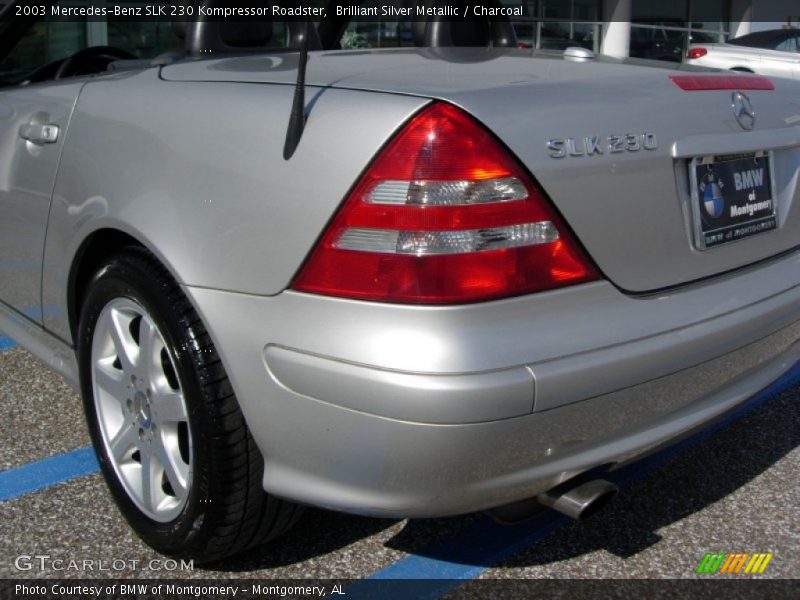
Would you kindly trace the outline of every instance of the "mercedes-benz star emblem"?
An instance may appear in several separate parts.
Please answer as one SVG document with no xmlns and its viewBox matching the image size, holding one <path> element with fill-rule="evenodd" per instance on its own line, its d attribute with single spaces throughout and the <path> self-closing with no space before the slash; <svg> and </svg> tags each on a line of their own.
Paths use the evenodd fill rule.
<svg viewBox="0 0 800 600">
<path fill-rule="evenodd" d="M 744 130 L 752 130 L 755 124 L 756 115 L 749 97 L 740 91 L 737 91 L 732 94 L 732 109 L 737 121 Z"/>
</svg>

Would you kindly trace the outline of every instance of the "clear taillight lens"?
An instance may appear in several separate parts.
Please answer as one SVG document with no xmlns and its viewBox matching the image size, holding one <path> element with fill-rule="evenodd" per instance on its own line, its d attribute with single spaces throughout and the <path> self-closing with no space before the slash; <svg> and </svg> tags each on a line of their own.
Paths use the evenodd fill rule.
<svg viewBox="0 0 800 600">
<path fill-rule="evenodd" d="M 399 303 L 448 304 L 480 301 L 540 291 L 596 279 L 599 275 L 553 209 L 521 166 L 485 128 L 455 106 L 439 102 L 432 104 L 411 119 L 374 160 L 341 207 L 292 285 L 295 290 L 343 297 Z"/>
</svg>

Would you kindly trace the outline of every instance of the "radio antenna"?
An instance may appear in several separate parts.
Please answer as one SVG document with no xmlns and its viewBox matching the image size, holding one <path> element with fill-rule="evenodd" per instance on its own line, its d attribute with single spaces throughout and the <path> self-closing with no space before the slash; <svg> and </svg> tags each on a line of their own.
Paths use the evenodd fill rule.
<svg viewBox="0 0 800 600">
<path fill-rule="evenodd" d="M 308 57 L 309 33 L 310 21 L 305 21 L 305 31 L 301 43 L 297 76 L 292 106 L 286 136 L 283 154 L 284 160 L 289 160 L 295 152 L 303 133 L 306 121 L 305 110 L 305 80 Z"/>
</svg>

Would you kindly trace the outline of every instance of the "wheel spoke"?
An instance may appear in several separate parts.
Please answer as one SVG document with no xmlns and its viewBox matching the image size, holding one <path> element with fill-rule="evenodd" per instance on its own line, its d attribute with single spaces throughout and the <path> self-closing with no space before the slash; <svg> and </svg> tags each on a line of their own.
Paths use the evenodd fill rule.
<svg viewBox="0 0 800 600">
<path fill-rule="evenodd" d="M 124 423 L 118 432 L 109 442 L 109 449 L 114 459 L 118 462 L 125 460 L 127 452 L 138 444 L 138 432 L 136 427 L 129 423 Z"/>
<path fill-rule="evenodd" d="M 113 367 L 115 357 L 97 360 L 95 372 L 95 381 L 98 388 L 121 403 L 125 401 L 129 396 L 130 391 L 125 380 L 124 372 Z"/>
<path fill-rule="evenodd" d="M 157 422 L 165 423 L 166 422 L 183 422 L 189 420 L 184 405 L 182 393 L 177 391 L 171 391 L 157 394 L 153 399 L 153 403 L 156 415 Z"/>
<path fill-rule="evenodd" d="M 154 483 L 155 473 L 155 468 L 151 449 L 145 445 L 141 449 L 140 455 L 141 465 L 141 484 L 142 502 L 147 510 L 153 511 L 156 505 L 155 498 L 155 493 L 158 486 Z"/>
<path fill-rule="evenodd" d="M 179 460 L 173 461 L 173 457 L 179 457 L 179 453 L 176 446 L 171 453 L 168 449 L 164 439 L 159 435 L 155 441 L 154 455 L 163 468 L 167 478 L 177 498 L 182 497 L 187 487 L 188 473 L 189 466 Z M 178 440 L 175 440 L 176 445 Z"/>
<path fill-rule="evenodd" d="M 165 377 L 161 361 L 161 351 L 163 348 L 163 343 L 154 324 L 147 317 L 141 319 L 139 327 L 139 349 L 138 356 L 141 375 L 145 377 L 155 386 L 161 385 Z"/>
<path fill-rule="evenodd" d="M 116 309 L 110 310 L 110 321 L 109 328 L 113 343 L 123 371 L 128 375 L 133 374 L 138 358 L 138 348 L 135 341 L 131 335 L 129 330 L 130 324 L 133 318 Z"/>
</svg>

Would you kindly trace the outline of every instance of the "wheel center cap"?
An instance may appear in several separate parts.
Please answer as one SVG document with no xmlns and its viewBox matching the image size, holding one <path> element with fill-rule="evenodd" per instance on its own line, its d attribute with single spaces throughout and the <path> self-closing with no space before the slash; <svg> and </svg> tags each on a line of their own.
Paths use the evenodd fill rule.
<svg viewBox="0 0 800 600">
<path fill-rule="evenodd" d="M 152 417 L 149 399 L 147 397 L 143 392 L 137 391 L 134 397 L 134 410 L 139 424 L 143 429 L 148 429 L 152 421 Z"/>
</svg>

